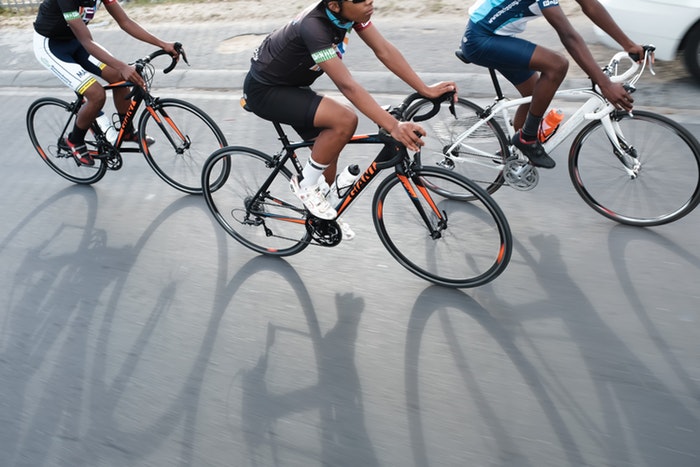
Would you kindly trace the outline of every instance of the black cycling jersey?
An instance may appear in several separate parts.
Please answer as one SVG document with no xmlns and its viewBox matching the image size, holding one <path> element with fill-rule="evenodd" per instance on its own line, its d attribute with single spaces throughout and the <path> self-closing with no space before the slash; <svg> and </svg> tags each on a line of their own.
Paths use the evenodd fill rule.
<svg viewBox="0 0 700 467">
<path fill-rule="evenodd" d="M 299 14 L 294 20 L 267 36 L 261 45 L 256 49 L 252 58 L 250 72 L 256 81 L 268 85 L 309 86 L 323 73 L 318 64 L 336 56 L 342 57 L 345 50 L 346 35 L 351 29 L 362 30 L 372 24 L 340 23 L 326 7 L 321 3 L 311 6 Z"/>
<path fill-rule="evenodd" d="M 40 5 L 34 25 L 35 31 L 45 37 L 52 39 L 68 40 L 76 38 L 66 21 L 78 18 L 82 18 L 86 24 L 93 19 L 95 14 L 101 3 L 109 4 L 118 0 L 95 0 L 88 2 L 85 0 L 44 0 Z M 89 4 L 89 6 L 81 6 L 81 5 Z"/>
</svg>

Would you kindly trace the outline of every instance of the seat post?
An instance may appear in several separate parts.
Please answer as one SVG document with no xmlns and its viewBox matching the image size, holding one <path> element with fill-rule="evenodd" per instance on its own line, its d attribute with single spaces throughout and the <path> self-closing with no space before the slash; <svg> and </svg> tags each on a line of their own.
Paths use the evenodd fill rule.
<svg viewBox="0 0 700 467">
<path fill-rule="evenodd" d="M 496 90 L 497 99 L 501 100 L 504 96 L 499 82 L 496 74 L 496 70 L 492 68 L 489 68 L 489 72 L 491 77 L 492 82 L 494 86 L 495 92 Z"/>
</svg>

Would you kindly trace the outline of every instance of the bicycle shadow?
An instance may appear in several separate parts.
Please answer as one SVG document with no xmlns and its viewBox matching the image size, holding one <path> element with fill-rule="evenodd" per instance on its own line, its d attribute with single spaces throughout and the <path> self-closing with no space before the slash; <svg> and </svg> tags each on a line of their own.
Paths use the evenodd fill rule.
<svg viewBox="0 0 700 467">
<path fill-rule="evenodd" d="M 357 465 L 370 466 L 379 464 L 365 424 L 360 380 L 354 360 L 358 327 L 364 306 L 364 300 L 351 294 L 335 295 L 337 322 L 324 333 L 321 329 L 309 294 L 302 280 L 293 267 L 283 259 L 258 256 L 246 263 L 230 282 L 218 305 L 219 310 L 225 311 L 248 279 L 264 271 L 280 276 L 280 280 L 287 282 L 294 293 L 294 309 L 302 311 L 308 330 L 301 330 L 292 326 L 268 322 L 264 350 L 252 367 L 241 370 L 232 376 L 228 396 L 229 412 L 235 412 L 233 399 L 240 398 L 240 428 L 231 427 L 242 431 L 248 458 L 252 465 L 281 465 L 283 458 L 293 463 L 290 451 L 300 450 L 302 446 L 291 446 L 284 439 L 285 433 L 283 429 L 278 430 L 278 422 L 302 413 L 318 410 L 320 434 L 320 465 Z M 276 380 L 276 371 L 280 371 L 279 365 L 271 365 L 271 360 L 283 358 L 286 353 L 284 348 L 285 335 L 292 335 L 310 340 L 315 364 L 316 383 L 310 385 L 292 384 L 293 388 L 281 393 L 277 383 L 275 390 L 270 389 L 271 382 Z M 306 452 L 299 462 L 307 461 L 314 454 Z"/>
<path fill-rule="evenodd" d="M 561 254 L 558 238 L 552 235 L 536 235 L 530 239 L 539 255 L 538 259 L 520 244 L 518 250 L 532 271 L 533 277 L 547 294 L 547 308 L 557 312 L 556 317 L 572 343 L 577 346 L 581 363 L 589 376 L 588 383 L 594 391 L 587 396 L 592 400 L 580 402 L 553 368 L 550 356 L 538 351 L 542 366 L 549 369 L 544 376 L 555 381 L 554 387 L 565 394 L 560 401 L 579 418 L 584 429 L 601 434 L 592 438 L 600 447 L 600 454 L 611 464 L 637 463 L 641 457 L 649 460 L 649 465 L 688 465 L 689 455 L 697 451 L 691 429 L 686 433 L 685 428 L 698 426 L 699 419 L 687 410 L 686 405 L 665 381 L 656 376 L 656 371 L 646 365 L 628 343 L 610 327 L 583 291 L 569 274 Z M 524 319 L 543 316 L 537 305 L 518 307 L 518 313 L 525 312 Z M 680 427 L 673 435 L 668 431 L 671 426 Z M 530 341 L 532 348 L 537 348 L 536 342 Z M 563 445 L 569 450 L 572 445 Z"/>
<path fill-rule="evenodd" d="M 665 361 L 668 366 L 690 394 L 700 394 L 700 382 L 689 374 L 677 357 L 673 350 L 673 344 L 668 341 L 655 325 L 648 306 L 640 299 L 641 295 L 637 289 L 632 278 L 631 271 L 627 264 L 627 252 L 633 242 L 645 242 L 668 251 L 676 257 L 693 266 L 696 272 L 700 272 L 700 256 L 672 241 L 657 230 L 643 229 L 621 225 L 615 225 L 610 231 L 608 239 L 608 245 L 613 267 L 621 284 L 624 293 L 639 321 L 647 333 L 650 343 L 654 344 L 658 353 Z M 693 310 L 686 310 L 686 316 L 680 316 L 681 320 L 693 321 L 695 319 L 690 315 Z"/>
<path fill-rule="evenodd" d="M 543 300 L 514 306 L 500 299 L 493 285 L 483 286 L 475 295 L 479 302 L 459 291 L 430 287 L 422 293 L 412 311 L 406 347 L 406 401 L 413 454 L 418 466 L 434 465 L 431 446 L 426 442 L 423 399 L 430 389 L 421 378 L 420 356 L 426 329 L 438 319 L 451 358 L 479 416 L 475 421 L 494 445 L 488 457 L 522 465 L 539 465 L 535 460 L 540 454 L 519 443 L 522 436 L 511 424 L 486 390 L 489 382 L 474 369 L 481 360 L 475 356 L 472 361 L 464 350 L 467 345 L 453 330 L 461 314 L 477 322 L 514 367 L 517 378 L 508 377 L 510 384 L 520 378 L 536 402 L 546 425 L 532 417 L 526 427 L 553 444 L 561 465 L 584 465 L 596 458 L 610 465 L 639 464 L 641 459 L 644 465 L 693 465 L 698 449 L 694 436 L 700 419 L 672 382 L 657 376 L 659 370 L 648 366 L 626 341 L 611 328 L 568 272 L 555 236 L 538 235 L 531 238 L 533 253 L 516 241 L 515 246 L 534 279 L 548 296 Z M 625 294 L 659 353 L 690 396 L 699 392 L 697 383 L 673 352 L 673 346 L 662 339 L 639 297 L 623 260 L 614 263 Z M 625 259 L 625 244 L 633 239 L 653 241 L 694 265 L 700 264 L 699 258 L 655 232 L 643 230 L 630 239 L 624 227 L 611 230 L 609 248 L 620 258 Z M 541 320 L 555 318 L 567 337 L 567 344 L 558 344 L 548 353 L 546 342 L 538 342 L 523 325 L 530 320 Z M 568 344 L 575 346 L 574 360 L 566 348 Z M 590 392 L 582 392 L 583 387 L 591 387 Z"/>
<path fill-rule="evenodd" d="M 204 213 L 199 200 L 188 197 L 179 198 L 154 219 L 134 246 L 110 247 L 106 230 L 96 227 L 99 199 L 94 187 L 71 186 L 53 195 L 25 217 L 0 243 L 0 257 L 11 258 L 16 269 L 6 301 L 7 313 L 0 329 L 0 361 L 12 363 L 0 366 L 0 378 L 3 382 L 3 393 L 7 394 L 0 418 L 7 421 L 0 431 L 0 444 L 6 447 L 0 456 L 1 465 L 46 465 L 55 463 L 55 445 L 71 446 L 70 453 L 59 460 L 64 465 L 83 465 L 95 456 L 96 446 L 107 446 L 119 450 L 125 440 L 118 432 L 114 411 L 155 328 L 177 294 L 177 289 L 171 281 L 155 292 L 152 310 L 142 310 L 146 320 L 129 354 L 111 385 L 105 382 L 107 369 L 116 366 L 110 351 L 110 333 L 114 317 L 125 310 L 120 304 L 127 280 L 153 234 L 173 215 L 195 206 Z M 179 417 L 178 410 L 173 410 L 142 432 L 133 434 L 131 447 L 123 453 L 133 460 L 137 451 L 148 452 L 157 446 L 164 433 L 173 430 L 172 422 Z M 66 222 L 54 228 L 34 228 L 36 224 L 47 227 L 57 217 L 50 214 L 53 208 L 63 212 L 71 205 L 71 213 L 82 212 L 86 219 L 82 223 Z M 31 237 L 25 254 L 23 233 Z M 107 302 L 104 316 L 99 312 Z"/>
<path fill-rule="evenodd" d="M 518 442 L 520 436 L 510 431 L 510 423 L 502 418 L 492 406 L 493 397 L 489 397 L 486 387 L 482 388 L 480 376 L 472 369 L 463 344 L 453 329 L 452 320 L 454 316 L 465 315 L 481 326 L 512 363 L 545 415 L 561 444 L 567 446 L 566 455 L 570 465 L 584 465 L 584 459 L 555 401 L 550 394 L 547 382 L 543 379 L 538 370 L 516 344 L 517 335 L 475 300 L 460 290 L 430 286 L 419 295 L 410 315 L 405 355 L 405 396 L 412 453 L 416 466 L 439 465 L 440 461 L 431 461 L 429 453 L 430 446 L 426 443 L 421 398 L 420 356 L 423 337 L 428 324 L 433 318 L 437 318 L 446 337 L 447 349 L 458 371 L 458 379 L 462 381 L 489 432 L 489 438 L 495 443 L 496 455 L 505 463 L 514 462 L 520 466 L 539 465 L 530 461 Z M 493 461 L 493 456 L 488 457 Z"/>
<path fill-rule="evenodd" d="M 88 301 L 82 300 L 79 294 L 61 294 L 63 290 L 75 289 L 78 277 L 82 277 L 85 266 L 79 252 L 88 251 L 98 254 L 106 241 L 106 232 L 94 228 L 97 205 L 96 193 L 93 188 L 72 186 L 59 192 L 35 208 L 0 243 L 3 268 L 16 267 L 15 275 L 5 274 L 11 280 L 4 305 L 6 312 L 2 327 L 2 336 L 0 360 L 7 364 L 0 366 L 0 379 L 3 383 L 3 391 L 1 444 L 5 447 L 0 455 L 1 465 L 12 465 L 14 460 L 21 459 L 23 452 L 32 451 L 36 461 L 38 456 L 46 459 L 46 441 L 22 435 L 21 422 L 33 408 L 25 404 L 31 380 L 41 374 L 50 384 L 54 383 L 55 373 L 46 375 L 42 369 L 46 359 L 56 346 L 70 353 L 77 349 L 75 357 L 84 356 L 85 334 L 68 331 L 67 339 L 62 339 L 62 335 L 72 322 L 90 323 L 91 311 Z M 31 242 L 20 234 L 55 203 L 66 203 L 66 198 L 71 198 L 70 204 L 77 207 L 83 203 L 88 207 L 84 226 L 63 222 L 52 230 L 46 225 L 46 239 L 29 246 L 24 254 L 20 251 L 23 244 Z M 62 420 L 61 411 L 80 407 L 80 394 L 69 390 L 60 397 L 54 396 L 36 411 L 51 410 L 53 415 L 39 423 L 29 420 L 30 429 L 55 429 L 62 422 L 68 431 L 76 427 L 76 420 L 71 417 Z M 84 362 L 76 359 L 71 364 L 69 378 L 83 379 Z M 76 235 L 83 228 L 85 235 Z M 97 284 L 91 283 L 91 293 Z M 69 253 L 67 245 L 71 245 L 73 250 Z"/>
</svg>

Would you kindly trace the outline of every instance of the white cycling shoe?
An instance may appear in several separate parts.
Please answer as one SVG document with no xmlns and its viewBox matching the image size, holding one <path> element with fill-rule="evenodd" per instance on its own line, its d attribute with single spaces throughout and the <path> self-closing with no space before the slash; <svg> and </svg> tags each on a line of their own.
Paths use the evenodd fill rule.
<svg viewBox="0 0 700 467">
<path fill-rule="evenodd" d="M 290 181 L 291 190 L 304 205 L 311 214 L 321 219 L 328 220 L 332 220 L 336 218 L 337 214 L 336 210 L 330 204 L 323 193 L 319 183 L 308 187 L 300 187 L 297 176 L 293 175 Z"/>
<path fill-rule="evenodd" d="M 355 232 L 350 228 L 349 224 L 338 219 L 337 218 L 337 223 L 341 229 L 342 235 L 342 239 L 347 240 L 352 240 L 355 236 Z M 330 192 L 330 188 L 328 184 L 323 176 L 320 176 L 318 184 L 322 195 L 327 198 Z"/>
</svg>

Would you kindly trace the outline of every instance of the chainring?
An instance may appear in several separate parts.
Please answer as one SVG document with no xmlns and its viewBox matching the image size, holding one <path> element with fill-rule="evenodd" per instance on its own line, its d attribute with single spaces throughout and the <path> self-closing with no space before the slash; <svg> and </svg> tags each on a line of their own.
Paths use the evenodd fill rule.
<svg viewBox="0 0 700 467">
<path fill-rule="evenodd" d="M 342 237 L 342 232 L 340 227 L 336 221 L 322 219 L 312 216 L 307 217 L 305 225 L 308 233 L 319 245 L 330 247 L 338 245 L 341 241 Z"/>
<path fill-rule="evenodd" d="M 510 156 L 506 161 L 503 171 L 503 176 L 508 186 L 509 186 L 520 191 L 528 191 L 536 187 L 539 181 L 539 174 L 536 168 L 527 161 L 515 156 Z"/>
</svg>

